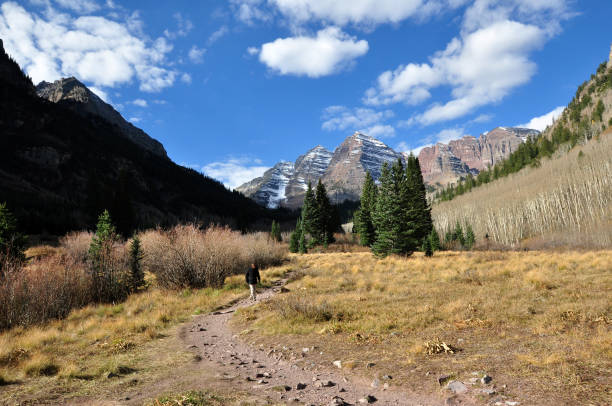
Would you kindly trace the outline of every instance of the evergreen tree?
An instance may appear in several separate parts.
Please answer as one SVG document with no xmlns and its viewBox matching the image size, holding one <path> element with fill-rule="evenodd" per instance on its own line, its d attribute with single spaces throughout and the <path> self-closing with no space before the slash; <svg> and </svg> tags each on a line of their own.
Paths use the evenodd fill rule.
<svg viewBox="0 0 612 406">
<path fill-rule="evenodd" d="M 453 241 L 458 241 L 462 248 L 463 247 L 465 246 L 465 240 L 462 227 L 458 220 L 453 231 Z"/>
<path fill-rule="evenodd" d="M 311 239 L 315 239 L 317 234 L 317 226 L 318 214 L 317 212 L 315 195 L 310 182 L 309 182 L 307 190 L 305 196 L 301 214 L 302 224 L 302 235 L 310 234 Z"/>
<path fill-rule="evenodd" d="M 26 243 L 26 237 L 19 232 L 17 220 L 8 209 L 6 203 L 0 203 L 0 255 L 13 259 L 21 260 L 25 259 L 24 251 Z"/>
<path fill-rule="evenodd" d="M 397 237 L 394 232 L 394 228 L 396 221 L 393 215 L 397 214 L 398 201 L 395 191 L 391 171 L 386 161 L 382 167 L 379 182 L 378 194 L 373 215 L 373 220 L 376 238 L 372 246 L 373 253 L 378 256 L 387 256 L 392 250 Z"/>
<path fill-rule="evenodd" d="M 274 241 L 278 242 L 282 242 L 282 238 L 279 224 L 274 220 L 272 222 L 270 234 L 270 238 Z"/>
<path fill-rule="evenodd" d="M 291 233 L 289 248 L 290 252 L 295 253 L 299 252 L 300 241 L 302 234 L 302 230 L 301 219 L 298 218 L 298 219 L 296 223 L 296 227 L 292 234 Z"/>
<path fill-rule="evenodd" d="M 425 238 L 423 241 L 422 247 L 422 251 L 423 251 L 426 257 L 432 257 L 433 255 L 434 250 L 432 248 L 431 239 L 429 238 Z"/>
<path fill-rule="evenodd" d="M 138 236 L 134 236 L 134 237 L 130 245 L 130 260 L 131 282 L 131 290 L 136 291 L 145 284 L 144 273 L 142 267 L 142 260 L 144 256 L 142 249 L 140 240 Z"/>
<path fill-rule="evenodd" d="M 334 209 L 329 200 L 324 184 L 319 179 L 316 190 L 315 200 L 316 204 L 315 216 L 316 214 L 315 227 L 317 236 L 315 240 L 326 245 L 333 242 L 334 238 L 333 234 L 336 229 Z"/>
<path fill-rule="evenodd" d="M 393 165 L 391 169 L 395 193 L 398 195 L 396 199 L 399 210 L 395 217 L 396 221 L 397 238 L 395 246 L 392 252 L 396 254 L 405 254 L 409 255 L 413 252 L 418 249 L 418 245 L 422 240 L 417 237 L 417 228 L 420 218 L 421 213 L 417 204 L 413 190 L 408 178 L 401 159 L 398 159 Z"/>
<path fill-rule="evenodd" d="M 399 159 L 390 169 L 387 163 L 383 164 L 380 179 L 380 186 L 378 190 L 373 218 L 376 238 L 372 246 L 373 253 L 378 256 L 385 256 L 389 254 L 409 254 L 413 252 L 417 245 L 414 235 L 415 227 L 413 220 L 415 212 L 410 203 L 408 188 L 405 179 L 405 174 L 402 163 Z"/>
<path fill-rule="evenodd" d="M 432 227 L 431 233 L 430 233 L 428 237 L 430 241 L 431 247 L 433 252 L 441 250 L 440 249 L 440 238 L 437 231 L 435 227 Z"/>
<path fill-rule="evenodd" d="M 305 232 L 304 234 L 303 229 L 302 227 L 302 232 L 300 233 L 299 242 L 299 246 L 298 250 L 300 254 L 305 254 L 307 251 L 307 247 L 305 237 Z"/>
<path fill-rule="evenodd" d="M 433 227 L 431 215 L 431 209 L 427 201 L 425 185 L 422 174 L 419 161 L 414 155 L 410 154 L 407 160 L 406 171 L 406 180 L 408 188 L 410 203 L 414 212 L 415 231 L 414 238 L 420 241 L 427 237 L 430 233 Z"/>
<path fill-rule="evenodd" d="M 118 235 L 111 219 L 109 212 L 106 209 L 99 217 L 95 234 L 90 245 L 89 252 L 89 259 L 93 283 L 93 289 L 94 299 L 97 301 L 111 302 L 117 300 L 121 300 L 125 298 L 130 287 L 128 281 L 121 279 L 121 269 L 118 269 L 117 264 L 113 257 L 113 246 L 118 240 Z"/>
<path fill-rule="evenodd" d="M 466 228 L 465 239 L 465 246 L 468 250 L 472 249 L 475 243 L 475 235 L 472 228 L 470 224 L 467 224 Z"/>
<path fill-rule="evenodd" d="M 359 209 L 356 213 L 356 218 L 357 232 L 360 237 L 360 244 L 364 246 L 370 246 L 373 244 L 375 237 L 375 233 L 372 215 L 375 206 L 376 192 L 376 186 L 370 172 L 368 171 L 364 182 Z"/>
</svg>

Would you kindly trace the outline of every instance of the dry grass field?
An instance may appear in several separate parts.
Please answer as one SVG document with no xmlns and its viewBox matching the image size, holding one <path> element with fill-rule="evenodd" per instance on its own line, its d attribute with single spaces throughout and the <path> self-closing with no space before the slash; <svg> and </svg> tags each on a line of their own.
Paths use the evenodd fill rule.
<svg viewBox="0 0 612 406">
<path fill-rule="evenodd" d="M 612 251 L 571 252 L 439 252 L 431 260 L 418 254 L 409 258 L 391 257 L 377 261 L 370 253 L 348 253 L 293 255 L 295 269 L 305 268 L 303 274 L 287 286 L 290 291 L 252 308 L 241 311 L 235 318 L 236 328 L 248 332 L 255 343 L 293 345 L 298 348 L 314 346 L 321 350 L 320 362 L 329 365 L 335 360 L 367 377 L 385 374 L 393 375 L 393 384 L 420 391 L 440 391 L 437 376 L 447 373 L 467 382 L 475 372 L 488 374 L 493 377 L 498 393 L 526 404 L 612 404 Z M 439 343 L 447 343 L 456 352 L 431 354 Z"/>
<path fill-rule="evenodd" d="M 223 288 L 167 290 L 156 287 L 152 274 L 147 275 L 151 285 L 147 291 L 131 295 L 125 302 L 114 305 L 96 304 L 72 311 L 67 318 L 27 328 L 17 327 L 0 333 L 0 404 L 37 404 L 51 401 L 58 403 L 81 397 L 93 397 L 121 393 L 122 389 L 159 379 L 191 358 L 191 354 L 180 350 L 167 354 L 169 341 L 176 337 L 176 326 L 190 319 L 192 314 L 205 313 L 230 303 L 248 294 L 244 287 L 244 276 L 240 275 L 228 277 Z M 279 278 L 288 270 L 285 266 L 262 272 L 262 281 L 265 286 Z M 159 404 L 171 404 L 167 397 L 162 397 Z M 115 374 L 119 379 L 108 379 L 109 374 Z M 227 399 L 238 398 L 230 395 Z"/>
</svg>

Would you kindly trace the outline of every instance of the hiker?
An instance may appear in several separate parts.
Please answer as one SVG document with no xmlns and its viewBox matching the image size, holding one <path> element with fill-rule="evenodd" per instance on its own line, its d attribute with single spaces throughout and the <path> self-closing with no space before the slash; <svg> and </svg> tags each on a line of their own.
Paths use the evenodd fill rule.
<svg viewBox="0 0 612 406">
<path fill-rule="evenodd" d="M 261 282 L 261 280 L 258 267 L 253 263 L 248 269 L 245 275 L 246 281 L 250 288 L 250 299 L 256 302 L 256 284 Z"/>
</svg>

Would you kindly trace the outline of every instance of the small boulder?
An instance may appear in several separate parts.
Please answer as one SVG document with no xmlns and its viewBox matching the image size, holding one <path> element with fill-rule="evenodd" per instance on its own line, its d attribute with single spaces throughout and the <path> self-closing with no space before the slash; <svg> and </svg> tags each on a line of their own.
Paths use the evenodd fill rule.
<svg viewBox="0 0 612 406">
<path fill-rule="evenodd" d="M 333 365 L 340 369 L 342 368 L 342 362 L 339 360 L 337 360 L 333 362 Z"/>
<path fill-rule="evenodd" d="M 298 390 L 302 390 L 306 388 L 308 386 L 304 383 L 299 383 L 296 385 L 296 389 Z"/>
<path fill-rule="evenodd" d="M 448 383 L 447 388 L 447 389 L 456 394 L 462 394 L 468 391 L 467 387 L 464 383 L 459 381 L 453 380 Z"/>
<path fill-rule="evenodd" d="M 492 381 L 492 377 L 488 376 L 490 375 L 485 374 L 481 379 L 481 383 L 484 384 L 488 384 Z"/>
</svg>

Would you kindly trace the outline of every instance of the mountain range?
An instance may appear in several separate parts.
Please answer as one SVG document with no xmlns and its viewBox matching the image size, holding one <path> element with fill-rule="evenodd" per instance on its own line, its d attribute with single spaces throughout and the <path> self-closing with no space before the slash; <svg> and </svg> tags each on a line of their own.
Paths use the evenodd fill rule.
<svg viewBox="0 0 612 406">
<path fill-rule="evenodd" d="M 48 233 L 58 235 L 72 230 L 91 229 L 102 211 L 107 208 L 119 230 L 126 235 L 134 230 L 158 226 L 170 226 L 179 222 L 216 223 L 229 225 L 240 229 L 267 228 L 272 219 L 282 220 L 290 214 L 281 211 L 271 212 L 237 192 L 228 190 L 224 185 L 193 170 L 176 164 L 169 159 L 162 144 L 128 122 L 116 111 L 75 78 L 61 79 L 52 83 L 43 82 L 36 87 L 4 49 L 0 39 L 0 202 L 5 202 L 18 219 L 22 230 L 29 234 Z"/>
<path fill-rule="evenodd" d="M 384 162 L 392 162 L 398 159 L 405 160 L 408 154 L 394 150 L 379 140 L 359 132 L 349 136 L 332 152 L 319 145 L 297 158 L 295 162 L 281 161 L 262 175 L 240 186 L 236 190 L 255 200 L 258 204 L 271 208 L 279 207 L 296 208 L 301 206 L 308 182 L 316 183 L 320 179 L 325 185 L 333 203 L 340 203 L 345 200 L 358 200 L 366 172 L 370 172 L 375 180 L 379 179 L 381 168 Z M 434 188 L 444 186 L 470 174 L 474 175 L 508 157 L 526 138 L 540 135 L 537 130 L 509 127 L 498 127 L 478 137 L 467 136 L 460 139 L 423 148 L 418 155 L 424 179 L 427 185 Z"/>
</svg>

